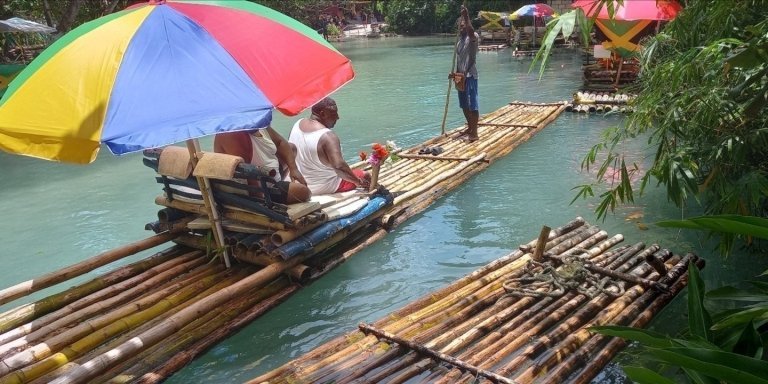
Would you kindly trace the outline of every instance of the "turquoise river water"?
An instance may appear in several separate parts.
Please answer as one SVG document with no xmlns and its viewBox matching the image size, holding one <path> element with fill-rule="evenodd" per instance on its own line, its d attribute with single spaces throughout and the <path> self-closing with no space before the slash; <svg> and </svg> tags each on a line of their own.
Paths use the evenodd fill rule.
<svg viewBox="0 0 768 384">
<path fill-rule="evenodd" d="M 374 321 L 429 292 L 433 291 L 514 250 L 518 245 L 536 237 L 542 225 L 557 227 L 579 216 L 613 234 L 623 233 L 626 243 L 657 243 L 678 253 L 693 251 L 709 261 L 703 273 L 709 288 L 735 282 L 765 269 L 758 262 L 736 254 L 726 264 L 700 236 L 654 227 L 654 221 L 681 217 L 682 212 L 667 202 L 662 190 L 649 190 L 632 207 L 622 207 L 604 222 L 597 221 L 593 212 L 597 199 L 581 200 L 569 205 L 575 194 L 572 188 L 592 181 L 594 175 L 580 169 L 581 158 L 598 139 L 604 128 L 621 124 L 622 117 L 565 113 L 533 138 L 371 246 L 215 347 L 170 378 L 167 383 L 209 382 L 224 383 L 243 382 L 280 365 L 356 327 L 358 323 Z M 95 163 L 87 166 L 67 165 L 0 153 L 0 262 L 0 284 L 4 287 L 33 278 L 151 234 L 143 229 L 145 223 L 154 220 L 158 207 L 152 202 L 160 190 L 150 169 L 143 166 L 139 155 L 113 156 L 104 148 Z M 387 38 L 378 40 L 356 40 L 337 43 L 337 47 L 353 61 L 357 78 L 334 94 L 341 118 L 335 129 L 342 140 L 345 155 L 351 163 L 359 150 L 368 149 L 371 143 L 394 139 L 399 146 L 412 146 L 439 134 L 446 97 L 452 38 Z M 581 59 L 577 50 L 556 51 L 541 81 L 537 70 L 529 74 L 530 59 L 515 58 L 506 50 L 479 54 L 478 61 L 481 114 L 493 111 L 510 101 L 556 102 L 570 99 L 581 83 Z M 683 293 L 655 319 L 651 326 L 663 332 L 676 332 L 685 325 Z M 452 130 L 464 122 L 453 94 L 445 127 Z M 619 368 L 613 363 L 594 382 L 625 382 Z M 79 278 L 79 282 L 150 254 L 145 252 Z M 294 118 L 276 116 L 273 126 L 286 137 Z M 649 152 L 641 140 L 622 149 L 640 159 Z M 627 215 L 640 213 L 647 230 L 641 230 L 636 221 L 627 220 Z M 31 296 L 38 299 L 62 287 L 55 287 Z M 211 138 L 201 140 L 204 148 L 210 149 Z"/>
</svg>

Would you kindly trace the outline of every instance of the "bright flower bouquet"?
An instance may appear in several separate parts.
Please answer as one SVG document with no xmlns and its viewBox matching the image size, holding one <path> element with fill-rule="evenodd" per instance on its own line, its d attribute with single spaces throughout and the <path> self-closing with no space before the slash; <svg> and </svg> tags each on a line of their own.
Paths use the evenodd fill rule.
<svg viewBox="0 0 768 384">
<path fill-rule="evenodd" d="M 399 157 L 394 153 L 399 150 L 393 141 L 387 141 L 385 145 L 382 145 L 378 143 L 373 143 L 371 149 L 370 157 L 364 150 L 359 153 L 361 160 L 366 161 L 372 166 L 378 166 L 385 162 L 390 163 L 399 160 Z"/>
<path fill-rule="evenodd" d="M 361 160 L 366 161 L 371 165 L 371 182 L 369 191 L 374 191 L 377 187 L 378 176 L 381 164 L 386 162 L 391 163 L 400 159 L 395 152 L 399 150 L 393 141 L 387 141 L 385 145 L 377 143 L 372 144 L 370 157 L 366 152 L 362 151 L 359 153 Z"/>
</svg>

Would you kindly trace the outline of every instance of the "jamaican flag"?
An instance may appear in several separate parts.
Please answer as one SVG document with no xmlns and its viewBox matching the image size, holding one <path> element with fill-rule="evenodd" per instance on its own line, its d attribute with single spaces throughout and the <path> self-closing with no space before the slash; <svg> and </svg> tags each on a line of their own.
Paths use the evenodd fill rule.
<svg viewBox="0 0 768 384">
<path fill-rule="evenodd" d="M 644 37 L 655 33 L 657 21 L 649 20 L 618 20 L 596 19 L 595 24 L 598 28 L 598 38 L 603 37 L 603 47 L 612 51 L 622 57 L 626 58 L 635 56 L 639 53 L 640 45 L 640 40 Z"/>
</svg>

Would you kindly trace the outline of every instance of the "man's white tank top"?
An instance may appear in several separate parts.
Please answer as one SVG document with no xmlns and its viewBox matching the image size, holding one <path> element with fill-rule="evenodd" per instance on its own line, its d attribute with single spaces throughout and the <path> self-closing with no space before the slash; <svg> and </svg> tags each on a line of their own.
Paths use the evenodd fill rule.
<svg viewBox="0 0 768 384">
<path fill-rule="evenodd" d="M 265 131 L 259 131 L 260 137 L 252 133 L 249 136 L 252 146 L 251 164 L 261 167 L 267 170 L 275 170 L 276 172 L 273 178 L 277 181 L 280 181 L 279 166 L 279 162 L 276 156 L 276 146 L 269 135 L 269 133 Z"/>
<path fill-rule="evenodd" d="M 297 148 L 296 160 L 297 166 L 307 182 L 309 188 L 313 195 L 322 194 L 328 194 L 336 192 L 343 179 L 337 175 L 334 169 L 322 163 L 319 158 L 318 151 L 318 143 L 320 139 L 325 133 L 331 130 L 326 128 L 311 132 L 304 132 L 299 128 L 300 122 L 305 119 L 300 119 L 294 125 L 289 137 L 289 142 L 293 143 Z"/>
</svg>

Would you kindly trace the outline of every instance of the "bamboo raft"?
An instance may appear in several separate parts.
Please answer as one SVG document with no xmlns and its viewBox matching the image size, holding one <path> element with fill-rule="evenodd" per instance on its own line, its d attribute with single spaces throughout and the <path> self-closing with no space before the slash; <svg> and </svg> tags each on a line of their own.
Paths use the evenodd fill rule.
<svg viewBox="0 0 768 384">
<path fill-rule="evenodd" d="M 247 382 L 253 384 L 302 383 L 487 383 L 589 383 L 625 344 L 624 340 L 593 334 L 588 327 L 602 325 L 623 325 L 643 327 L 686 286 L 689 264 L 703 269 L 704 261 L 692 254 L 681 256 L 655 245 L 638 244 L 618 246 L 624 239 L 620 234 L 611 237 L 604 231 L 578 218 L 564 226 L 551 231 L 546 226 L 539 237 L 507 255 L 439 290 L 425 296 L 372 324 L 360 324 L 359 329 L 337 338 L 274 370 Z"/>
<path fill-rule="evenodd" d="M 45 288 L 61 283 L 142 251 L 165 245 L 165 250 L 34 302 L 22 303 L 0 315 L 0 383 L 161 382 L 208 348 L 283 301 L 309 281 L 317 279 L 412 216 L 424 210 L 435 200 L 510 152 L 555 119 L 564 109 L 565 103 L 541 104 L 514 102 L 480 118 L 479 141 L 468 143 L 456 139 L 462 127 L 398 153 L 402 160 L 381 169 L 379 181 L 385 190 L 372 193 L 389 196 L 359 220 L 337 225 L 319 211 L 320 203 L 310 209 L 274 206 L 277 216 L 229 209 L 228 204 L 240 200 L 231 196 L 221 206 L 222 221 L 231 220 L 224 227 L 223 240 L 234 257 L 232 268 L 227 268 L 211 253 L 210 229 L 205 229 L 206 213 L 202 206 L 169 199 L 166 192 L 155 199 L 163 208 L 158 213 L 159 221 L 148 224 L 147 228 L 158 232 L 149 238 L 108 251 L 82 262 L 31 280 L 0 290 L 0 304 L 8 303 Z M 259 247 L 242 246 L 249 235 L 257 235 Z M 441 148 L 439 155 L 418 154 L 423 147 Z M 329 225 L 334 230 L 319 239 L 312 236 Z M 364 168 L 369 166 L 361 161 L 352 167 Z M 277 238 L 285 245 L 269 244 Z M 185 212 L 181 216 L 165 207 Z M 288 237 L 271 236 L 280 231 Z M 303 248 L 290 247 L 301 242 Z M 156 165 L 150 157 L 144 161 Z"/>
</svg>

